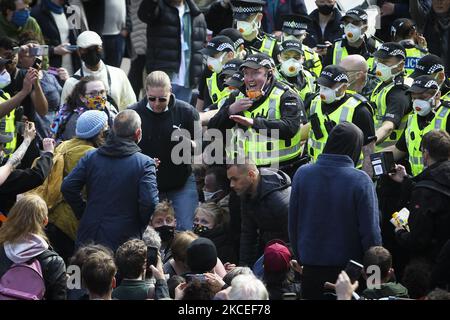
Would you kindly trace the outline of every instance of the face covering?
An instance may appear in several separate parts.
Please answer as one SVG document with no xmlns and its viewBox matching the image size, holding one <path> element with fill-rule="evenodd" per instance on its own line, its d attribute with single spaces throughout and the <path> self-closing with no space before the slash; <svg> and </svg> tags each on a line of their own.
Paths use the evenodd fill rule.
<svg viewBox="0 0 450 320">
<path fill-rule="evenodd" d="M 413 108 L 414 112 L 423 117 L 428 115 L 431 111 L 434 105 L 434 99 L 437 93 L 434 96 L 427 100 L 417 99 L 416 98 L 413 102 Z"/>
<path fill-rule="evenodd" d="M 87 101 L 86 103 L 86 107 L 91 110 L 104 110 L 106 106 L 106 101 L 107 101 L 106 97 L 102 96 L 97 96 L 93 97 L 89 96 L 86 96 Z"/>
<path fill-rule="evenodd" d="M 159 233 L 160 237 L 163 242 L 167 242 L 171 241 L 174 237 L 175 227 L 166 225 L 162 226 L 155 228 L 155 231 Z"/>
<path fill-rule="evenodd" d="M 0 72 L 0 89 L 3 89 L 8 86 L 11 82 L 11 78 L 9 73 L 8 73 L 5 68 L 1 74 Z"/>
<path fill-rule="evenodd" d="M 343 85 L 340 85 L 339 87 L 335 89 L 331 89 L 327 87 L 321 86 L 320 87 L 320 97 L 323 103 L 330 104 L 341 99 L 345 94 L 345 93 L 339 97 L 336 96 L 336 94 L 340 89 Z"/>
<path fill-rule="evenodd" d="M 193 227 L 193 232 L 198 235 L 200 236 L 205 234 L 206 233 L 211 230 L 211 229 L 205 226 L 198 224 L 194 224 Z"/>
<path fill-rule="evenodd" d="M 301 71 L 302 67 L 302 64 L 297 60 L 293 58 L 291 58 L 281 63 L 281 72 L 285 75 L 289 77 L 293 77 L 297 75 Z"/>
<path fill-rule="evenodd" d="M 376 75 L 380 80 L 384 82 L 389 80 L 396 76 L 399 73 L 393 74 L 392 75 L 392 70 L 400 65 L 401 62 L 400 62 L 395 65 L 390 67 L 379 62 L 377 64 L 376 71 Z"/>
<path fill-rule="evenodd" d="M 351 43 L 357 42 L 361 37 L 362 34 L 361 29 L 361 28 L 350 23 L 344 27 L 344 32 L 347 40 Z"/>
<path fill-rule="evenodd" d="M 219 190 L 215 192 L 211 192 L 203 191 L 204 197 L 205 202 L 207 202 L 211 200 L 215 195 L 222 191 L 223 190 Z"/>
<path fill-rule="evenodd" d="M 255 100 L 265 95 L 265 91 L 263 89 L 264 89 L 266 84 L 268 80 L 269 75 L 268 75 L 261 88 L 261 89 L 257 90 L 251 89 L 246 90 L 246 96 L 251 99 L 254 100 Z"/>
<path fill-rule="evenodd" d="M 12 17 L 12 23 L 13 23 L 18 27 L 23 27 L 26 23 L 28 20 L 30 16 L 30 11 L 26 9 L 23 10 L 15 11 Z"/>
<path fill-rule="evenodd" d="M 259 28 L 257 24 L 255 23 L 256 17 L 251 21 L 253 22 L 241 21 L 237 21 L 237 30 L 244 36 L 249 36 Z"/>
<path fill-rule="evenodd" d="M 333 11 L 334 5 L 320 5 L 322 6 L 318 6 L 318 10 L 321 14 L 326 15 L 330 15 Z"/>
<path fill-rule="evenodd" d="M 44 0 L 45 4 L 50 11 L 56 14 L 62 14 L 64 11 L 64 7 L 59 5 L 55 3 L 51 0 Z"/>
<path fill-rule="evenodd" d="M 81 55 L 81 60 L 88 66 L 97 66 L 101 59 L 101 54 L 97 52 L 97 48 L 90 48 L 87 53 Z"/>
<path fill-rule="evenodd" d="M 226 53 L 217 58 L 209 57 L 207 59 L 207 65 L 209 69 L 210 70 L 216 73 L 220 73 L 221 72 L 223 67 L 222 60 Z"/>
</svg>

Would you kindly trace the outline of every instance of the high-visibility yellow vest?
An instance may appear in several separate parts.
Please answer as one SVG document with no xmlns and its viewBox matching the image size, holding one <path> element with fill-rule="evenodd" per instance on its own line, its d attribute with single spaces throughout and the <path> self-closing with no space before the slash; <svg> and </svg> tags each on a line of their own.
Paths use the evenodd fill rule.
<svg viewBox="0 0 450 320">
<path fill-rule="evenodd" d="M 344 41 L 340 40 L 335 42 L 334 46 L 333 55 L 333 63 L 331 64 L 337 65 L 346 57 L 348 56 L 348 52 L 345 46 L 343 46 L 343 42 Z M 368 69 L 371 70 L 374 68 L 374 58 L 372 57 L 368 57 L 370 58 L 366 59 L 368 64 Z M 381 44 L 379 41 L 375 40 L 375 47 L 378 48 Z"/>
<path fill-rule="evenodd" d="M 305 63 L 306 62 L 311 60 L 314 67 L 313 67 L 309 69 L 310 72 L 316 76 L 314 77 L 319 77 L 322 70 L 322 64 L 319 55 L 311 48 L 303 44 L 302 43 L 302 48 L 304 52 Z"/>
<path fill-rule="evenodd" d="M 450 91 L 448 92 L 443 96 L 442 95 L 441 100 L 446 101 L 450 101 Z"/>
<path fill-rule="evenodd" d="M 325 126 L 325 121 L 333 121 L 336 125 L 345 121 L 352 122 L 353 117 L 355 109 L 358 106 L 362 103 L 362 101 L 352 96 L 345 101 L 340 107 L 327 116 L 322 112 L 322 102 L 319 95 L 312 100 L 310 114 L 317 114 L 320 124 L 320 128 L 322 132 L 323 137 L 319 139 L 315 136 L 314 131 L 310 128 L 308 143 L 308 154 L 310 155 L 312 162 L 317 161 L 318 157 L 323 151 L 329 135 Z M 360 163 L 358 163 L 358 167 L 362 165 L 362 153 L 360 159 Z"/>
<path fill-rule="evenodd" d="M 216 104 L 217 103 L 221 100 L 229 95 L 229 90 L 225 90 L 227 89 L 225 88 L 222 90 L 219 89 L 218 82 L 218 75 L 215 71 L 210 77 L 206 79 L 206 83 L 208 88 L 208 92 L 211 99 L 212 103 Z"/>
<path fill-rule="evenodd" d="M 287 85 L 295 91 L 300 97 L 304 102 L 305 99 L 307 94 L 310 93 L 314 93 L 316 90 L 316 84 L 315 77 L 308 71 L 304 69 L 301 71 L 305 80 L 305 86 L 301 89 L 297 88 L 295 83 L 291 83 L 283 76 L 281 72 L 277 72 L 277 80 Z"/>
<path fill-rule="evenodd" d="M 411 47 L 413 48 L 406 48 L 406 52 L 405 69 L 406 73 L 408 76 L 413 73 L 418 61 L 421 58 L 427 54 L 423 51 L 415 47 Z"/>
<path fill-rule="evenodd" d="M 437 110 L 435 116 L 431 122 L 426 126 L 422 129 L 419 128 L 418 121 L 418 115 L 414 113 L 409 116 L 407 126 L 405 133 L 406 144 L 408 150 L 409 160 L 411 167 L 412 174 L 415 176 L 422 172 L 424 168 L 423 162 L 422 151 L 420 151 L 420 147 L 423 136 L 427 133 L 433 130 L 442 130 L 446 131 L 447 122 L 450 111 L 450 105 L 441 105 Z"/>
<path fill-rule="evenodd" d="M 13 137 L 13 140 L 5 145 L 5 152 L 6 156 L 10 155 L 15 151 L 17 144 L 17 135 L 15 123 L 15 110 L 13 110 L 0 120 L 0 131 L 1 131 Z M 10 99 L 10 95 L 5 92 L 1 92 L 0 97 L 0 104 Z"/>
<path fill-rule="evenodd" d="M 267 54 L 270 57 L 272 57 L 274 50 L 274 49 L 277 44 L 277 40 L 265 34 L 263 36 L 263 40 L 261 46 L 258 50 L 259 50 L 259 52 Z"/>
<path fill-rule="evenodd" d="M 250 127 L 245 130 L 241 129 L 236 125 L 232 130 L 231 140 L 226 147 L 226 151 L 228 158 L 232 159 L 248 157 L 258 166 L 270 165 L 276 163 L 281 163 L 295 158 L 300 155 L 302 151 L 300 131 L 300 127 L 294 137 L 289 140 L 278 139 L 275 132 L 263 132 L 266 130 L 255 130 Z M 281 89 L 275 85 L 270 94 L 264 102 L 255 109 L 250 111 L 247 110 L 243 112 L 244 116 L 248 118 L 255 118 L 258 116 L 262 116 L 269 120 L 277 120 L 281 119 L 281 96 L 285 93 L 286 89 Z M 236 98 L 237 101 L 245 97 L 241 92 Z"/>
<path fill-rule="evenodd" d="M 373 107 L 377 109 L 374 110 L 374 118 L 375 130 L 378 130 L 381 126 L 383 122 L 383 118 L 386 113 L 387 106 L 386 101 L 387 96 L 391 90 L 396 86 L 394 80 L 393 82 L 379 90 L 380 86 L 382 86 L 383 82 L 379 83 L 375 88 L 372 93 L 370 97 L 371 102 Z M 394 145 L 398 140 L 406 127 L 408 118 L 408 114 L 403 116 L 403 117 L 398 128 L 392 131 L 390 135 L 380 144 L 376 145 L 375 150 L 377 152 L 387 147 Z"/>
</svg>

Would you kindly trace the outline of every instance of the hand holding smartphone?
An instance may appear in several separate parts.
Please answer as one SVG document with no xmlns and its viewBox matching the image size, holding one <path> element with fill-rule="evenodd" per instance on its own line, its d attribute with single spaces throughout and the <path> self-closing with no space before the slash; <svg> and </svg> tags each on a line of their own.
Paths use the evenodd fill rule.
<svg viewBox="0 0 450 320">
<path fill-rule="evenodd" d="M 363 265 L 353 260 L 350 260 L 347 264 L 345 271 L 349 277 L 351 282 L 352 283 L 353 283 L 359 279 L 361 277 L 364 267 Z"/>
</svg>

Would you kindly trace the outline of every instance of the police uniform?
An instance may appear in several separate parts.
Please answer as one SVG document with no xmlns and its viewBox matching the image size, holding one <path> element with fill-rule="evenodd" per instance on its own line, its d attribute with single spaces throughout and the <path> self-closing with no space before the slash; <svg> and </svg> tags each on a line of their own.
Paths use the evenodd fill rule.
<svg viewBox="0 0 450 320">
<path fill-rule="evenodd" d="M 14 152 L 17 146 L 17 135 L 15 123 L 15 110 L 13 110 L 5 116 L 0 120 L 0 131 L 1 133 L 10 137 L 9 141 L 5 145 L 4 151 L 7 157 Z M 0 104 L 5 102 L 10 99 L 10 95 L 4 91 L 0 90 Z"/>
<path fill-rule="evenodd" d="M 405 68 L 406 75 L 409 76 L 414 72 L 416 66 L 418 61 L 423 57 L 428 54 L 428 53 L 427 49 L 421 47 L 415 44 L 411 41 L 401 41 L 400 44 L 404 47 L 406 51 Z"/>
</svg>

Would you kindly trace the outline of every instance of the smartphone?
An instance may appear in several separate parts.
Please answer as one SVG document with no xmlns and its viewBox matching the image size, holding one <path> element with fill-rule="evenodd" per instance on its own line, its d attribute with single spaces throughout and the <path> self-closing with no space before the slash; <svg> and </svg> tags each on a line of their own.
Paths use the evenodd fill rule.
<svg viewBox="0 0 450 320">
<path fill-rule="evenodd" d="M 147 247 L 147 267 L 149 270 L 150 266 L 151 265 L 152 265 L 156 267 L 158 260 L 158 249 L 154 247 L 149 247 L 151 246 Z"/>
<path fill-rule="evenodd" d="M 37 69 L 35 70 L 40 70 L 42 65 L 42 60 L 38 58 L 35 58 L 35 61 L 33 65 L 32 64 L 32 68 Z"/>
<path fill-rule="evenodd" d="M 65 48 L 66 49 L 72 52 L 76 51 L 76 49 L 77 51 L 79 47 L 76 45 L 66 45 Z"/>
<path fill-rule="evenodd" d="M 29 48 L 29 55 L 34 56 L 47 56 L 48 54 L 48 45 L 40 45 L 42 46 L 33 47 Z"/>
<path fill-rule="evenodd" d="M 362 274 L 364 267 L 363 265 L 353 260 L 350 260 L 347 264 L 345 271 L 349 277 L 352 283 L 353 283 L 359 279 Z"/>
<path fill-rule="evenodd" d="M 317 44 L 316 47 L 320 49 L 324 49 L 329 47 L 331 45 L 329 44 Z"/>
<path fill-rule="evenodd" d="M 191 282 L 195 280 L 199 281 L 201 282 L 206 281 L 206 276 L 203 274 L 186 274 L 185 277 L 187 283 Z"/>
</svg>

